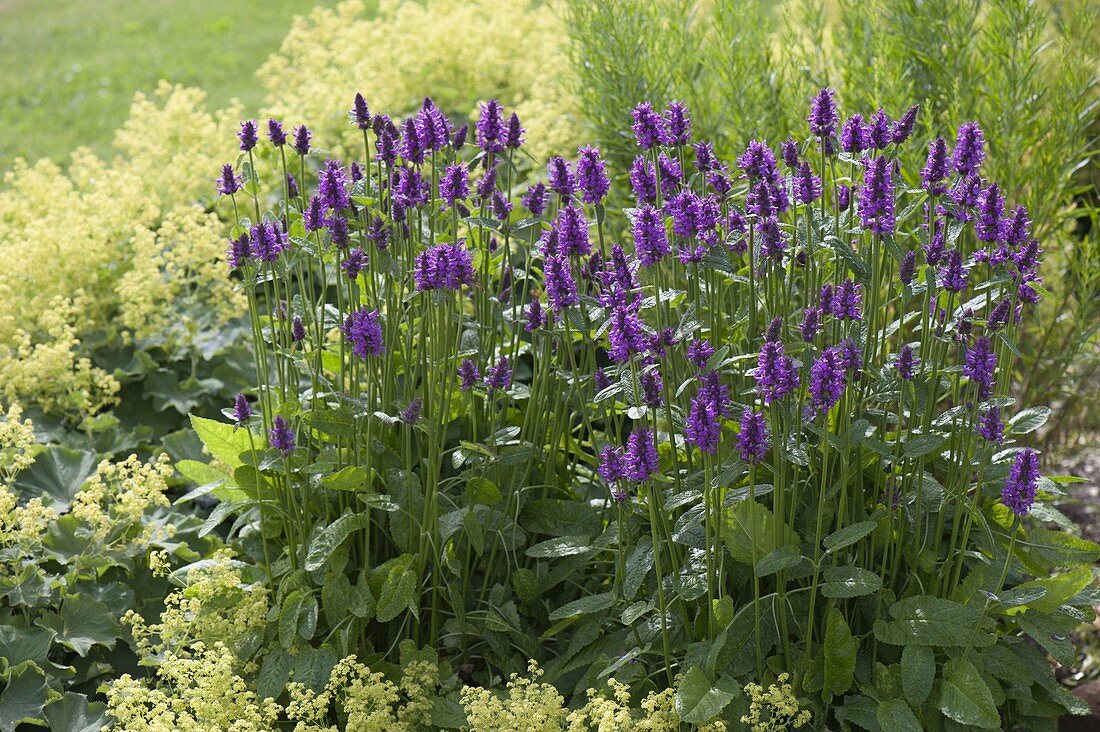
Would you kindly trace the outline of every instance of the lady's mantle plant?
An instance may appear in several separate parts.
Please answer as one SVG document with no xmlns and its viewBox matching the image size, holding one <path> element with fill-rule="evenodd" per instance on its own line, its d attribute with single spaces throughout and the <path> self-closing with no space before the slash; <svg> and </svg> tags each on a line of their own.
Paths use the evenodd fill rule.
<svg viewBox="0 0 1100 732">
<path fill-rule="evenodd" d="M 549 161 L 544 179 L 525 154 L 523 123 L 494 100 L 483 104 L 476 125 L 456 125 L 429 99 L 403 122 L 376 112 L 358 95 L 349 115 L 364 144 L 359 161 L 326 160 L 305 126 L 241 124 L 239 159 L 224 169 L 218 185 L 234 218 L 227 257 L 247 298 L 259 385 L 228 412 L 234 423 L 192 420 L 216 462 L 208 475 L 223 497 L 207 525 L 226 520 L 273 586 L 271 621 L 258 653 L 260 686 L 278 696 L 296 664 L 356 653 L 389 655 L 404 638 L 435 647 L 465 677 L 487 682 L 538 658 L 557 687 L 582 691 L 611 676 L 645 693 L 674 685 L 683 721 L 753 718 L 741 686 L 789 673 L 794 692 L 820 723 L 869 729 L 1050 728 L 1058 715 L 1081 707 L 1055 680 L 1047 657 L 1071 665 L 1070 629 L 1091 617 L 1093 544 L 1047 526 L 1069 524 L 1051 503 L 1070 479 L 1041 477 L 1038 454 L 1016 441 L 1043 424 L 1049 409 L 1017 409 L 1002 374 L 1011 373 L 1017 331 L 1041 296 L 1040 243 L 1031 237 L 1028 214 L 981 174 L 986 144 L 978 123 L 961 124 L 953 141 L 932 139 L 921 171 L 900 169 L 919 109 L 841 117 L 827 88 L 810 105 L 807 137 L 774 148 L 752 140 L 736 160 L 719 160 L 708 142 L 693 138 L 689 111 L 680 103 L 635 106 L 630 125 L 639 149 L 629 171 L 608 171 L 596 147 Z M 611 185 L 629 186 L 637 203 L 618 216 L 603 207 Z M 282 184 L 261 189 L 261 167 Z"/>
</svg>

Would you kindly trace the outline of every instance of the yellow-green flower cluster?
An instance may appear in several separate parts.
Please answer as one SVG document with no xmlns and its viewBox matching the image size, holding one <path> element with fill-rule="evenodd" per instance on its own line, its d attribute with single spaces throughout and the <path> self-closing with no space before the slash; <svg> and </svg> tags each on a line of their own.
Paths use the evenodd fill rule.
<svg viewBox="0 0 1100 732">
<path fill-rule="evenodd" d="M 24 420 L 22 406 L 13 403 L 5 413 L 0 405 L 0 486 L 10 485 L 17 474 L 28 467 L 34 462 L 35 448 L 34 426 L 30 419 Z"/>
<path fill-rule="evenodd" d="M 743 688 L 750 701 L 749 713 L 741 718 L 742 723 L 748 725 L 753 732 L 780 732 L 801 727 L 810 721 L 812 713 L 808 710 L 800 710 L 799 702 L 788 682 L 789 677 L 787 673 L 782 673 L 777 678 L 778 683 L 769 685 L 766 690 L 758 683 L 749 683 Z"/>
<path fill-rule="evenodd" d="M 543 673 L 535 661 L 531 661 L 528 668 L 530 679 L 512 673 L 507 685 L 507 695 L 499 696 L 487 689 L 468 687 L 462 690 L 462 703 L 468 716 L 468 726 L 471 732 L 491 732 L 502 729 L 511 729 L 520 732 L 560 732 L 566 728 L 567 716 L 563 698 L 551 684 L 538 682 Z"/>
<path fill-rule="evenodd" d="M 169 538 L 162 533 L 172 531 L 171 527 L 164 529 L 143 521 L 148 510 L 170 505 L 166 494 L 168 487 L 167 482 L 174 472 L 167 454 L 161 454 L 153 463 L 144 463 L 134 454 L 122 462 L 101 461 L 96 472 L 74 498 L 71 510 L 73 515 L 88 527 L 97 541 L 111 542 L 124 538 L 130 544 L 141 546 L 160 538 Z"/>
<path fill-rule="evenodd" d="M 309 120 L 318 139 L 341 155 L 362 153 L 362 134 L 347 122 L 347 111 L 356 92 L 362 92 L 373 108 L 395 116 L 415 110 L 427 94 L 443 109 L 474 115 L 477 101 L 495 97 L 517 110 L 528 132 L 528 151 L 541 161 L 553 152 L 575 148 L 579 138 L 578 114 L 565 79 L 570 74 L 565 42 L 566 34 L 558 3 L 494 0 L 428 0 L 424 3 L 383 0 L 375 17 L 365 18 L 363 2 L 349 0 L 332 9 L 317 8 L 306 18 L 297 18 L 281 47 L 258 72 L 269 94 L 269 115 L 292 122 Z M 455 29 L 474 29 L 475 38 Z"/>
</svg>

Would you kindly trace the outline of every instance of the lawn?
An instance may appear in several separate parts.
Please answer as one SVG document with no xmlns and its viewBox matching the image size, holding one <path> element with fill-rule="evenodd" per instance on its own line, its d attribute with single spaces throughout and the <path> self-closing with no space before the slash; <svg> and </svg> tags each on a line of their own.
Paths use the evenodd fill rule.
<svg viewBox="0 0 1100 732">
<path fill-rule="evenodd" d="M 86 145 L 101 153 L 109 152 L 112 135 L 125 119 L 135 91 L 152 91 L 161 78 L 207 90 L 211 105 L 216 108 L 237 97 L 250 107 L 262 102 L 262 91 L 251 77 L 265 58 L 279 47 L 293 17 L 319 5 L 335 5 L 334 0 L 158 0 L 149 3 L 126 0 L 0 0 L 0 67 L 7 70 L 0 81 L 0 168 L 7 169 L 15 157 L 65 159 L 76 146 Z"/>
</svg>

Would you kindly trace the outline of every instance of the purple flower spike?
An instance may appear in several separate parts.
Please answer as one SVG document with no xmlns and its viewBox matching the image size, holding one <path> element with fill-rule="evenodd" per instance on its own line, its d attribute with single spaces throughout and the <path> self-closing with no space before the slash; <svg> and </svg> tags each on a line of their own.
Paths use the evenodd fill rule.
<svg viewBox="0 0 1100 732">
<path fill-rule="evenodd" d="M 1029 448 L 1025 448 L 1015 456 L 1010 472 L 1002 488 L 1002 502 L 1018 516 L 1023 516 L 1030 512 L 1036 496 L 1038 478 L 1040 477 L 1038 455 L 1035 451 Z"/>
<path fill-rule="evenodd" d="M 547 164 L 548 184 L 552 190 L 564 197 L 570 197 L 576 189 L 577 183 L 570 165 L 559 156 L 550 159 Z"/>
<path fill-rule="evenodd" d="M 549 193 L 544 183 L 539 182 L 527 188 L 528 190 L 521 200 L 521 204 L 535 217 L 541 216 L 546 209 L 549 199 Z"/>
<path fill-rule="evenodd" d="M 993 242 L 1000 239 L 1002 219 L 1004 213 L 1005 203 L 1004 199 L 997 184 L 993 183 L 980 194 L 978 202 L 975 226 L 978 239 L 985 242 Z"/>
<path fill-rule="evenodd" d="M 812 170 L 808 162 L 803 162 L 798 168 L 794 180 L 794 195 L 797 201 L 805 204 L 809 204 L 820 196 L 822 192 L 822 183 L 821 178 L 813 174 Z"/>
<path fill-rule="evenodd" d="M 347 177 L 340 161 L 331 159 L 326 162 L 324 167 L 319 174 L 318 185 L 318 194 L 325 207 L 334 211 L 338 211 L 351 207 Z"/>
<path fill-rule="evenodd" d="M 638 146 L 645 150 L 649 150 L 668 139 L 668 131 L 664 120 L 653 108 L 651 104 L 643 102 L 637 105 L 632 111 L 633 123 L 632 128 Z"/>
<path fill-rule="evenodd" d="M 644 156 L 638 155 L 631 166 L 630 181 L 635 198 L 639 205 L 656 203 L 657 197 L 657 180 L 653 165 Z"/>
<path fill-rule="evenodd" d="M 500 152 L 504 150 L 507 137 L 506 125 L 503 116 L 503 108 L 497 100 L 493 99 L 480 105 L 480 116 L 475 127 L 477 145 L 486 152 Z"/>
<path fill-rule="evenodd" d="M 619 480 L 624 480 L 627 476 L 627 467 L 623 453 L 623 448 L 611 445 L 606 445 L 602 450 L 600 454 L 600 461 L 598 469 L 598 473 L 608 484 L 612 484 Z"/>
<path fill-rule="evenodd" d="M 810 307 L 803 310 L 803 319 L 799 327 L 800 332 L 804 341 L 808 343 L 812 343 L 816 337 L 821 328 L 821 319 L 823 312 L 819 307 Z"/>
<path fill-rule="evenodd" d="M 627 478 L 633 481 L 640 482 L 647 480 L 659 471 L 659 458 L 652 431 L 645 429 L 635 428 L 628 439 L 624 459 L 626 466 Z"/>
<path fill-rule="evenodd" d="M 799 151 L 797 142 L 792 137 L 788 137 L 788 139 L 781 144 L 781 157 L 784 162 L 791 171 L 797 170 L 799 166 Z"/>
<path fill-rule="evenodd" d="M 222 165 L 222 172 L 221 177 L 218 181 L 218 193 L 221 195 L 231 195 L 240 190 L 243 182 L 241 177 L 235 174 L 233 166 L 227 163 Z"/>
<path fill-rule="evenodd" d="M 959 126 L 953 160 L 953 164 L 956 170 L 960 175 L 965 176 L 978 173 L 984 159 L 984 134 L 977 122 L 966 122 Z"/>
<path fill-rule="evenodd" d="M 423 400 L 419 397 L 414 397 L 407 405 L 406 407 L 399 412 L 399 419 L 404 423 L 408 425 L 414 425 L 419 421 L 423 405 Z"/>
<path fill-rule="evenodd" d="M 962 374 L 977 386 L 979 400 L 985 400 L 991 396 L 996 370 L 996 355 L 993 350 L 989 337 L 983 336 L 976 341 L 974 346 L 967 350 Z"/>
<path fill-rule="evenodd" d="M 560 251 L 571 257 L 584 256 L 590 253 L 591 247 L 589 236 L 588 223 L 581 208 L 570 204 L 560 210 L 554 225 L 558 238 Z"/>
<path fill-rule="evenodd" d="M 243 426 L 249 420 L 252 415 L 252 410 L 251 405 L 246 396 L 242 393 L 238 393 L 234 399 L 233 416 L 235 422 L 237 426 Z"/>
<path fill-rule="evenodd" d="M 370 356 L 382 356 L 386 350 L 378 311 L 363 308 L 347 316 L 342 328 L 343 333 L 352 346 L 352 353 L 357 357 L 365 360 Z"/>
<path fill-rule="evenodd" d="M 843 394 L 845 387 L 844 373 L 845 367 L 839 350 L 835 348 L 828 348 L 813 363 L 811 367 L 809 392 L 813 411 L 817 413 L 826 412 L 835 405 Z"/>
<path fill-rule="evenodd" d="M 495 364 L 487 369 L 485 377 L 485 382 L 487 389 L 491 392 L 498 390 L 505 391 L 509 389 L 512 383 L 513 373 L 509 359 L 503 355 Z"/>
<path fill-rule="evenodd" d="M 588 146 L 578 149 L 579 158 L 576 167 L 576 174 L 579 187 L 583 191 L 582 202 L 590 204 L 599 204 L 610 190 L 610 181 L 605 169 L 605 164 L 600 157 L 599 148 Z"/>
<path fill-rule="evenodd" d="M 517 149 L 523 145 L 525 139 L 524 135 L 526 131 L 521 125 L 520 119 L 514 111 L 509 118 L 507 130 L 505 138 L 505 146 L 509 149 Z"/>
<path fill-rule="evenodd" d="M 240 150 L 244 152 L 248 152 L 255 148 L 258 141 L 258 128 L 255 120 L 249 120 L 241 123 L 237 136 L 240 142 Z"/>
<path fill-rule="evenodd" d="M 896 122 L 892 130 L 892 142 L 896 145 L 904 143 L 912 134 L 919 111 L 919 105 L 912 105 Z"/>
<path fill-rule="evenodd" d="M 714 354 L 715 351 L 712 345 L 706 339 L 699 339 L 694 341 L 688 346 L 686 354 L 687 359 L 699 369 L 705 368 L 709 360 Z"/>
<path fill-rule="evenodd" d="M 910 346 L 908 344 L 903 345 L 894 364 L 894 368 L 902 379 L 908 381 L 914 378 L 915 369 L 919 364 L 919 362 Z"/>
<path fill-rule="evenodd" d="M 352 109 L 349 111 L 349 115 L 353 122 L 362 130 L 370 129 L 372 125 L 372 118 L 366 101 L 361 93 L 356 93 L 354 100 Z"/>
<path fill-rule="evenodd" d="M 985 410 L 980 414 L 978 422 L 978 434 L 985 440 L 995 444 L 1003 444 L 1004 440 L 1004 425 L 1000 418 L 1000 409 L 994 406 Z"/>
<path fill-rule="evenodd" d="M 892 142 L 892 122 L 883 110 L 879 109 L 872 117 L 868 129 L 868 135 L 871 145 L 876 149 L 882 150 Z"/>
<path fill-rule="evenodd" d="M 899 278 L 904 285 L 910 285 L 915 277 L 916 255 L 915 251 L 911 250 L 906 252 L 899 266 Z"/>
<path fill-rule="evenodd" d="M 463 200 L 469 195 L 470 190 L 467 170 L 465 166 L 460 164 L 454 164 L 446 168 L 439 184 L 439 195 L 450 207 L 454 207 L 458 201 Z"/>
<path fill-rule="evenodd" d="M 792 358 L 785 355 L 783 343 L 777 341 L 765 341 L 759 355 L 757 368 L 749 373 L 755 377 L 757 391 L 764 400 L 766 405 L 784 397 L 799 387 L 799 377 Z"/>
<path fill-rule="evenodd" d="M 840 147 L 845 152 L 857 155 L 871 147 L 867 126 L 863 116 L 856 112 L 846 120 L 840 132 Z"/>
<path fill-rule="evenodd" d="M 714 454 L 717 450 L 720 439 L 721 429 L 718 412 L 717 405 L 708 399 L 704 393 L 699 393 L 692 399 L 688 416 L 684 429 L 684 437 L 686 442 L 706 453 Z"/>
<path fill-rule="evenodd" d="M 460 389 L 463 391 L 468 391 L 480 380 L 481 376 L 480 372 L 475 362 L 469 359 L 463 359 L 459 364 L 457 370 L 460 381 Z"/>
<path fill-rule="evenodd" d="M 765 416 L 750 409 L 745 409 L 742 415 L 737 443 L 737 448 L 742 460 L 751 464 L 761 463 L 765 458 L 770 445 L 770 437 Z"/>
<path fill-rule="evenodd" d="M 920 174 L 922 182 L 921 188 L 931 194 L 936 195 L 942 194 L 945 188 L 941 182 L 948 176 L 950 163 L 946 141 L 940 136 L 930 144 L 926 163 Z"/>
<path fill-rule="evenodd" d="M 675 146 L 685 145 L 690 142 L 692 133 L 692 125 L 690 115 L 685 104 L 677 101 L 670 101 L 664 116 L 665 124 L 668 134 L 666 145 Z"/>
<path fill-rule="evenodd" d="M 476 279 L 470 251 L 460 243 L 439 244 L 424 251 L 416 256 L 414 267 L 414 275 L 418 291 L 440 290 L 444 289 L 457 290 L 463 285 L 472 285 Z"/>
<path fill-rule="evenodd" d="M 296 446 L 296 435 L 282 415 L 277 415 L 274 419 L 273 426 L 269 431 L 269 443 L 272 448 L 277 450 L 286 456 L 293 452 Z"/>
<path fill-rule="evenodd" d="M 954 248 L 945 253 L 942 258 L 942 264 L 937 270 L 941 284 L 946 290 L 953 292 L 960 292 L 966 289 L 969 271 L 963 264 L 961 252 Z"/>
<path fill-rule="evenodd" d="M 310 144 L 312 135 L 311 131 L 304 125 L 299 125 L 293 129 L 294 137 L 293 147 L 299 155 L 304 156 L 310 153 L 311 148 Z"/>
<path fill-rule="evenodd" d="M 291 330 L 293 342 L 300 343 L 305 339 L 306 335 L 304 324 L 301 318 L 296 316 L 292 322 L 292 328 Z"/>
<path fill-rule="evenodd" d="M 835 135 L 838 118 L 835 100 L 835 94 L 832 89 L 826 87 L 820 90 L 811 102 L 809 115 L 807 119 L 811 132 L 819 138 L 827 138 Z"/>
<path fill-rule="evenodd" d="M 344 261 L 341 265 L 348 279 L 353 281 L 358 277 L 359 273 L 367 267 L 369 260 L 365 252 L 360 247 L 355 247 L 348 252 Z"/>
<path fill-rule="evenodd" d="M 549 304 L 553 311 L 559 312 L 571 306 L 579 304 L 579 299 L 576 286 L 571 270 L 568 258 L 561 254 L 553 254 L 546 256 L 544 262 L 544 273 L 545 287 Z"/>
<path fill-rule="evenodd" d="M 861 226 L 878 235 L 893 235 L 895 222 L 894 211 L 894 187 L 890 160 L 886 156 L 864 159 L 864 184 L 860 191 L 858 210 Z"/>
<path fill-rule="evenodd" d="M 274 119 L 269 119 L 268 124 L 268 137 L 274 146 L 278 148 L 284 146 L 287 141 L 287 135 L 281 123 Z"/>
</svg>

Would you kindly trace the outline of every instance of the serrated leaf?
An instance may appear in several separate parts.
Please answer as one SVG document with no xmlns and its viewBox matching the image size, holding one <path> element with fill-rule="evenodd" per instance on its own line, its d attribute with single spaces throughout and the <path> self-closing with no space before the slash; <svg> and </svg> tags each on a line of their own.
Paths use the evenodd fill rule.
<svg viewBox="0 0 1100 732">
<path fill-rule="evenodd" d="M 41 666 L 46 666 L 48 653 L 56 633 L 53 629 L 46 628 L 18 628 L 12 625 L 0 624 L 0 657 L 6 660 L 8 664 L 14 666 L 26 661 L 31 661 Z"/>
<path fill-rule="evenodd" d="M 894 698 L 880 703 L 876 715 L 880 728 L 892 732 L 922 732 L 923 728 L 916 717 L 903 700 Z"/>
<path fill-rule="evenodd" d="M 38 620 L 38 624 L 56 632 L 55 641 L 77 653 L 81 658 L 86 657 L 90 649 L 97 644 L 113 649 L 116 640 L 120 637 L 120 628 L 113 612 L 103 603 L 79 594 L 69 596 L 62 605 L 60 613 L 46 613 Z"/>
<path fill-rule="evenodd" d="M 25 661 L 9 669 L 6 688 L 0 694 L 0 732 L 15 732 L 22 722 L 40 722 L 43 718 L 43 710 L 49 697 L 49 688 L 45 673 L 32 661 Z"/>
<path fill-rule="evenodd" d="M 1001 720 L 991 692 L 978 671 L 971 662 L 963 658 L 955 658 L 948 661 L 944 666 L 938 707 L 945 716 L 961 724 L 976 726 L 985 729 L 999 729 Z"/>
<path fill-rule="evenodd" d="M 467 481 L 466 486 L 467 495 L 471 504 L 480 504 L 490 506 L 494 505 L 502 500 L 502 494 L 500 489 L 496 484 L 484 477 L 474 477 Z"/>
<path fill-rule="evenodd" d="M 1095 543 L 1063 532 L 1040 528 L 1033 528 L 1028 533 L 1026 543 L 1026 554 L 1036 564 L 1046 569 L 1093 563 L 1100 559 L 1100 545 Z"/>
<path fill-rule="evenodd" d="M 96 471 L 98 457 L 94 451 L 72 450 L 58 446 L 51 446 L 39 453 L 32 464 L 18 475 L 15 481 L 15 487 L 23 498 L 50 497 L 49 505 L 59 513 L 67 512 L 70 508 L 73 498 L 82 488 L 84 484 Z"/>
<path fill-rule="evenodd" d="M 548 619 L 552 622 L 568 618 L 605 611 L 615 603 L 615 593 L 608 592 L 583 597 L 568 603 L 556 609 L 550 613 Z"/>
<path fill-rule="evenodd" d="M 828 612 L 823 650 L 824 660 L 824 675 L 823 690 L 837 696 L 843 695 L 850 687 L 852 683 L 859 643 L 858 639 L 854 638 L 848 625 L 839 609 L 832 607 Z"/>
<path fill-rule="evenodd" d="M 352 514 L 345 514 L 320 531 L 311 542 L 304 566 L 307 571 L 314 571 L 321 568 L 340 544 L 351 534 L 368 526 L 370 522 L 370 515 L 362 512 Z"/>
<path fill-rule="evenodd" d="M 65 692 L 59 701 L 48 704 L 45 708 L 45 717 L 49 725 L 51 732 L 98 732 L 106 727 L 106 705 L 98 702 L 89 703 L 85 695 L 72 692 Z"/>
<path fill-rule="evenodd" d="M 214 457 L 234 469 L 243 464 L 240 454 L 251 448 L 247 430 L 238 428 L 233 425 L 219 422 L 191 414 L 190 419 L 192 427 L 208 452 Z"/>
<path fill-rule="evenodd" d="M 632 552 L 625 564 L 625 576 L 623 582 L 623 589 L 624 599 L 632 599 L 636 595 L 654 564 L 654 553 L 650 537 L 646 536 L 639 539 Z"/>
<path fill-rule="evenodd" d="M 941 435 L 927 434 L 925 435 L 919 435 L 910 439 L 904 443 L 903 457 L 908 458 L 922 457 L 938 451 L 945 442 L 945 438 Z"/>
<path fill-rule="evenodd" d="M 824 596 L 830 598 L 847 598 L 863 596 L 878 591 L 882 586 L 882 579 L 876 574 L 868 570 L 852 566 L 828 567 L 823 572 L 826 581 L 821 591 Z"/>
<path fill-rule="evenodd" d="M 856 543 L 873 532 L 878 524 L 874 521 L 863 521 L 845 527 L 832 533 L 824 539 L 822 543 L 828 553 L 832 553 Z"/>
<path fill-rule="evenodd" d="M 681 680 L 675 695 L 675 710 L 682 721 L 694 724 L 702 724 L 718 716 L 727 705 L 736 697 L 740 695 L 740 688 L 735 681 L 727 677 L 721 678 L 713 687 L 705 673 L 696 665 L 687 671 Z"/>
<path fill-rule="evenodd" d="M 1038 407 L 1031 407 L 1023 410 L 1011 418 L 1008 423 L 1008 431 L 1013 434 L 1024 434 L 1029 433 L 1043 426 L 1048 420 L 1051 414 L 1050 407 L 1040 406 Z"/>
<path fill-rule="evenodd" d="M 758 577 L 768 576 L 776 572 L 796 566 L 801 562 L 803 558 L 797 545 L 785 545 L 770 552 L 759 560 L 755 566 L 755 572 Z"/>
<path fill-rule="evenodd" d="M 587 553 L 594 548 L 590 546 L 591 540 L 588 536 L 566 536 L 547 540 L 529 547 L 526 551 L 526 555 L 533 558 L 553 558 L 570 556 Z"/>
<path fill-rule="evenodd" d="M 418 617 L 419 607 L 418 579 L 415 572 L 399 563 L 395 563 L 390 569 L 380 590 L 375 610 L 377 619 L 381 622 L 388 622 L 407 609 Z"/>
<path fill-rule="evenodd" d="M 891 622 L 880 618 L 874 622 L 874 634 L 881 642 L 902 646 L 909 644 L 937 647 L 961 647 L 967 645 L 973 636 L 975 646 L 991 645 L 993 637 L 985 630 L 991 621 L 983 621 L 983 627 L 975 635 L 974 630 L 982 618 L 981 608 L 975 604 L 965 605 L 942 598 L 922 595 L 905 598 L 894 603 L 890 608 Z"/>
<path fill-rule="evenodd" d="M 931 691 L 935 677 L 936 668 L 935 653 L 931 648 L 923 646 L 909 645 L 903 649 L 901 661 L 901 677 L 903 693 L 910 704 L 919 710 L 927 699 Z"/>
</svg>

